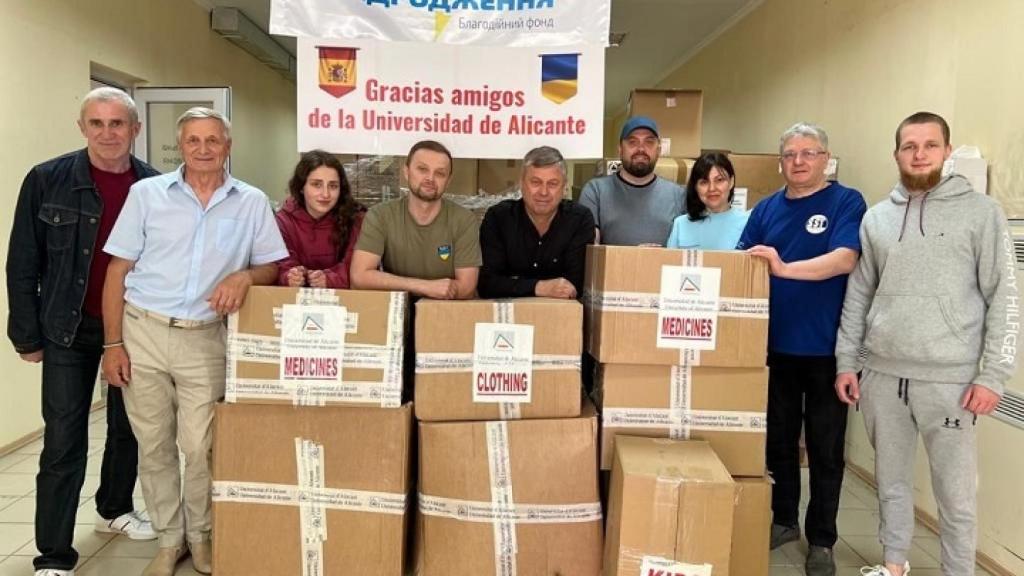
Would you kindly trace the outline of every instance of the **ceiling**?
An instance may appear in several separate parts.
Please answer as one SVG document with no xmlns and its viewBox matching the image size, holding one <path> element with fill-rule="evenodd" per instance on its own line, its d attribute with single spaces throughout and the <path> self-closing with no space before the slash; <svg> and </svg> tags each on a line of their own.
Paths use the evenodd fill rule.
<svg viewBox="0 0 1024 576">
<path fill-rule="evenodd" d="M 611 33 L 627 33 L 621 46 L 609 48 L 606 54 L 606 88 L 605 101 L 606 113 L 612 114 L 622 109 L 630 88 L 652 86 L 733 23 L 759 4 L 763 0 L 612 0 Z M 267 31 L 270 12 L 270 0 L 193 0 L 208 10 L 214 7 L 234 7 L 239 9 L 261 28 Z M 295 38 L 274 36 L 277 41 L 294 55 L 295 51 Z"/>
</svg>

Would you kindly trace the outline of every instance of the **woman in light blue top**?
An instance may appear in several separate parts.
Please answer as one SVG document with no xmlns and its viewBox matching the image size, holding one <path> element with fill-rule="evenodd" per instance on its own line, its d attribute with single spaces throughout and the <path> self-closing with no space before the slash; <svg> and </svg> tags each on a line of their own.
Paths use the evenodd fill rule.
<svg viewBox="0 0 1024 576">
<path fill-rule="evenodd" d="M 676 218 L 666 246 L 672 248 L 711 250 L 734 250 L 749 216 L 750 212 L 730 207 L 734 196 L 735 174 L 733 165 L 725 154 L 715 152 L 705 154 L 698 159 L 691 170 L 686 189 L 686 213 Z"/>
</svg>

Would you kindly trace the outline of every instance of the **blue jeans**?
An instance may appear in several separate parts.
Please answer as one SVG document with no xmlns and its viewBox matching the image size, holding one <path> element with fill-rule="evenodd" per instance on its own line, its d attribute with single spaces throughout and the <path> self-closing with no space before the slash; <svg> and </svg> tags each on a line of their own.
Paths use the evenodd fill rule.
<svg viewBox="0 0 1024 576">
<path fill-rule="evenodd" d="M 36 569 L 73 569 L 78 561 L 78 553 L 73 547 L 73 535 L 80 494 L 85 477 L 88 446 L 88 426 L 90 410 L 99 363 L 102 355 L 103 333 L 102 320 L 85 315 L 80 325 L 74 342 L 69 349 L 46 340 L 44 347 L 42 389 L 42 413 L 45 425 L 43 446 L 36 483 L 35 541 L 40 554 L 33 562 Z M 99 487 L 96 494 L 96 509 L 103 518 L 113 519 L 134 509 L 132 496 L 137 476 L 138 447 L 126 414 L 121 389 L 109 387 L 107 402 L 107 432 Z"/>
</svg>

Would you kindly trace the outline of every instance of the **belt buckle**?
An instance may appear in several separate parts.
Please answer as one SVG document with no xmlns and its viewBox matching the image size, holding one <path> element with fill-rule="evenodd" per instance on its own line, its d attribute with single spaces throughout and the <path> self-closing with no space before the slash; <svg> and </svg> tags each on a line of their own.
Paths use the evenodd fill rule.
<svg viewBox="0 0 1024 576">
<path fill-rule="evenodd" d="M 168 322 L 168 326 L 172 328 L 180 328 L 184 327 L 179 324 L 179 319 L 172 317 L 170 317 Z"/>
</svg>

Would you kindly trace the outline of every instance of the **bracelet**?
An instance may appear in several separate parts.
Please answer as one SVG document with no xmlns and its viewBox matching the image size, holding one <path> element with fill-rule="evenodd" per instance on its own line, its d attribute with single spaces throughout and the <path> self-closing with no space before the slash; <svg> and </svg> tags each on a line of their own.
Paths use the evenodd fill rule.
<svg viewBox="0 0 1024 576">
<path fill-rule="evenodd" d="M 105 343 L 101 346 L 104 350 L 123 346 L 124 344 L 123 340 L 119 340 L 114 342 L 109 343 Z"/>
</svg>

